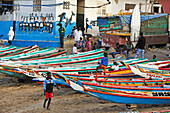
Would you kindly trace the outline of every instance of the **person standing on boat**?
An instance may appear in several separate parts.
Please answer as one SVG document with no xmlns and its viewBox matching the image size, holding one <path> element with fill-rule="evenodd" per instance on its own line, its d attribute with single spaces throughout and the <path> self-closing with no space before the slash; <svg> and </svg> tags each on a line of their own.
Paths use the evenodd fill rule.
<svg viewBox="0 0 170 113">
<path fill-rule="evenodd" d="M 9 42 L 8 40 L 9 45 L 12 45 L 12 41 L 14 37 L 14 34 L 13 27 L 10 27 L 10 30 L 8 34 L 9 38 Z"/>
<path fill-rule="evenodd" d="M 98 69 L 103 69 L 104 75 L 106 74 L 106 68 L 108 64 L 108 55 L 105 51 L 104 56 L 103 58 L 102 58 L 100 63 L 98 67 L 97 65 L 96 72 L 97 74 Z"/>
<path fill-rule="evenodd" d="M 64 44 L 64 40 L 65 32 L 65 28 L 61 26 L 63 25 L 61 23 L 60 25 L 59 31 L 60 39 L 60 47 L 63 48 Z"/>
<path fill-rule="evenodd" d="M 137 58 L 139 54 L 140 53 L 141 53 L 141 57 L 143 60 L 144 56 L 144 51 L 146 40 L 144 36 L 143 38 L 143 32 L 140 32 L 140 36 L 138 40 L 137 44 L 135 48 L 137 48 L 137 52 L 135 56 L 135 58 Z"/>
<path fill-rule="evenodd" d="M 47 76 L 45 81 L 44 82 L 44 86 L 43 91 L 44 89 L 44 95 L 45 93 L 46 97 L 44 101 L 43 107 L 45 108 L 46 107 L 46 103 L 48 100 L 47 109 L 47 110 L 51 110 L 49 108 L 51 101 L 51 100 L 53 97 L 53 86 L 56 86 L 58 90 L 59 90 L 59 89 L 56 84 L 54 80 L 54 79 L 51 78 L 51 73 L 49 72 L 47 72 Z"/>
</svg>

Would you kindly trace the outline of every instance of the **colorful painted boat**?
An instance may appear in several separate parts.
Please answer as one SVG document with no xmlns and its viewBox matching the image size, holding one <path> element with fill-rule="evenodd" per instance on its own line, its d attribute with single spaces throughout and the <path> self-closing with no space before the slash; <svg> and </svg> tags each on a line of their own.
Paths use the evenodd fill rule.
<svg viewBox="0 0 170 113">
<path fill-rule="evenodd" d="M 52 52 L 53 52 L 57 49 L 53 48 L 47 48 L 49 49 L 44 49 L 42 50 L 29 53 L 25 54 L 14 55 L 9 57 L 0 58 L 0 60 L 4 61 L 5 60 L 23 60 L 21 59 L 26 58 L 29 57 L 27 58 L 34 56 L 34 55 L 37 56 L 45 53 Z"/>
<path fill-rule="evenodd" d="M 35 62 L 31 61 L 32 62 L 11 62 L 7 63 L 6 61 L 6 64 L 2 63 L 0 63 L 0 66 L 3 67 L 19 67 L 24 68 L 22 67 L 26 68 L 33 67 L 38 67 L 45 66 L 43 67 L 50 66 L 55 66 L 63 64 L 74 64 L 89 63 L 97 63 L 99 59 L 100 60 L 102 57 L 103 59 L 103 53 L 100 53 L 100 54 L 88 56 L 79 58 L 67 59 L 51 60 L 47 61 L 49 60 L 40 61 L 40 60 Z"/>
<path fill-rule="evenodd" d="M 99 51 L 95 50 L 97 51 L 89 52 L 89 53 L 88 55 L 88 52 L 84 52 L 86 53 L 84 54 L 81 53 L 80 55 L 76 54 L 78 55 L 70 55 L 66 57 L 67 56 L 62 57 L 48 58 L 49 59 L 58 59 L 56 60 L 55 60 L 56 62 L 59 61 L 58 62 L 67 61 L 74 59 L 76 60 L 74 61 L 79 61 L 79 59 L 84 58 L 86 57 L 87 59 L 88 57 L 91 58 L 93 60 L 95 57 L 100 58 L 104 57 L 103 56 L 103 50 L 97 50 Z M 14 67 L 9 65 L 5 65 L 4 63 L 0 63 L 4 66 L 1 66 L 1 72 L 8 74 L 8 72 L 13 73 L 11 72 L 15 72 L 12 74 L 13 76 L 18 73 L 16 72 L 20 73 L 18 74 L 23 73 L 23 76 L 35 77 L 34 72 L 30 73 L 29 69 L 21 69 L 17 67 L 19 66 L 14 65 Z M 43 63 L 47 61 L 51 62 L 52 64 L 54 61 L 54 60 L 52 60 L 42 59 L 41 62 L 43 62 Z M 8 64 L 17 64 L 17 62 L 13 62 L 9 61 Z M 37 63 L 41 61 L 39 60 L 35 60 L 38 61 L 35 63 Z M 26 62 L 28 63 L 28 61 L 23 61 Z M 34 63 L 32 60 L 31 63 Z M 78 59 L 78 57 L 79 57 L 81 58 Z M 18 62 L 23 62 L 21 61 L 20 61 Z M 17 74 L 16 77 L 18 77 Z M 97 60 L 96 62 L 98 62 Z M 89 55 L 90 54 L 90 57 Z M 98 55 L 95 55 L 96 54 Z M 69 62 L 68 63 L 69 65 Z M 37 75 L 36 76 L 37 78 Z"/>
<path fill-rule="evenodd" d="M 85 84 L 80 81 L 76 82 L 77 81 L 70 80 L 66 77 L 64 76 L 60 73 L 61 78 L 69 85 L 75 90 L 92 96 L 102 99 L 112 102 L 116 103 L 131 104 L 170 104 L 170 87 L 169 85 L 155 86 L 140 86 L 136 87 L 124 86 L 117 86 L 105 85 L 101 85 L 94 83 L 89 83 Z"/>
<path fill-rule="evenodd" d="M 144 71 L 144 69 L 140 68 L 140 70 L 137 66 L 135 67 L 128 65 L 127 65 L 131 71 L 135 74 L 139 75 L 146 78 L 159 79 L 163 79 L 170 78 L 170 74 L 162 74 L 149 71 L 147 72 L 148 71 Z"/>
<path fill-rule="evenodd" d="M 42 57 L 41 59 L 35 58 L 31 59 L 31 62 L 35 62 L 39 61 L 37 62 L 42 61 L 47 61 L 58 60 L 61 59 L 59 60 L 63 59 L 66 59 L 79 58 L 83 57 L 88 56 L 99 54 L 102 54 L 103 52 L 103 50 L 101 49 L 97 49 L 99 50 L 95 49 L 97 50 L 86 52 L 85 52 L 77 54 L 66 56 L 56 57 L 48 58 Z M 23 61 L 29 61 L 27 62 L 28 64 L 30 59 L 26 60 L 28 59 L 20 59 Z M 38 57 L 40 55 L 42 56 L 44 54 L 41 53 L 39 54 L 38 53 Z M 60 50 L 58 51 L 62 51 L 64 50 Z M 52 55 L 47 55 L 50 56 Z"/>
<path fill-rule="evenodd" d="M 55 50 L 55 48 L 53 49 L 56 51 L 50 52 L 49 51 L 45 52 L 44 51 L 40 52 L 37 54 L 33 53 L 35 54 L 30 54 L 31 56 L 31 58 L 27 58 L 27 56 L 26 56 L 21 57 L 20 55 L 20 58 L 15 58 L 11 59 L 16 61 L 17 60 L 25 61 L 34 60 L 39 60 L 40 59 L 45 60 L 49 60 L 60 59 L 58 58 L 54 58 L 62 53 L 57 53 L 57 51 L 60 52 L 64 51 L 62 52 L 64 53 L 67 51 L 65 50 Z M 78 54 L 61 57 L 64 58 L 66 59 L 67 57 L 68 59 L 72 57 L 73 58 L 78 58 L 92 55 L 101 53 L 104 51 L 101 49 L 97 49 L 99 50 L 89 51 L 91 52 L 86 52 Z M 46 59 L 46 58 L 50 58 L 51 59 Z M 28 57 L 30 57 L 29 55 Z M 51 58 L 52 56 L 53 58 Z M 39 58 L 36 58 L 37 57 Z"/>
<path fill-rule="evenodd" d="M 83 82 L 93 82 L 105 85 L 124 86 L 150 86 L 157 85 L 170 84 L 170 79 L 164 80 L 152 80 L 149 78 L 142 78 L 138 76 L 128 75 L 103 75 L 103 79 L 100 75 L 97 79 L 96 76 L 92 75 L 90 77 L 86 77 L 76 76 L 78 77 L 71 76 L 72 74 L 61 73 L 65 76 L 70 79 L 72 79 L 76 81 L 81 80 Z"/>
<path fill-rule="evenodd" d="M 38 48 L 38 47 L 36 44 L 35 46 L 31 46 L 22 48 L 17 47 L 19 48 L 12 50 L 1 53 L 0 56 L 1 58 L 6 57 L 12 56 L 15 55 L 24 53 L 35 52 Z"/>
<path fill-rule="evenodd" d="M 16 46 L 11 45 L 11 46 L 4 47 L 0 48 L 0 52 L 3 52 L 11 50 L 16 49 Z"/>
<path fill-rule="evenodd" d="M 14 62 L 19 60 L 20 61 L 29 61 L 38 60 L 50 58 L 57 57 L 61 55 L 62 55 L 66 54 L 67 50 L 63 50 L 65 49 L 61 50 L 53 50 L 45 52 L 43 52 L 36 54 L 24 56 L 17 58 L 9 59 L 13 61 L 14 61 Z"/>
<path fill-rule="evenodd" d="M 67 73 L 65 72 L 72 73 L 70 72 L 74 73 L 73 72 L 80 74 L 92 74 L 93 72 L 93 75 L 96 71 L 96 67 L 99 65 L 97 64 L 98 65 L 79 67 L 81 66 L 77 67 L 72 67 L 56 68 L 52 68 L 52 67 L 45 69 L 34 69 L 34 70 L 38 75 L 40 71 L 40 73 L 51 71 L 49 72 L 60 72 Z M 132 59 L 128 60 L 125 60 L 123 61 L 130 65 L 132 65 L 140 63 L 147 63 L 148 61 L 148 59 L 142 59 L 144 60 L 138 59 Z M 113 73 L 111 72 L 114 72 L 115 74 L 116 71 L 111 71 L 111 67 L 115 64 L 111 63 L 107 66 L 107 71 L 110 71 L 106 73 L 111 74 Z M 126 67 L 119 62 L 118 61 L 119 69 L 126 69 Z M 99 73 L 104 71 L 101 69 L 98 70 Z"/>
<path fill-rule="evenodd" d="M 138 63 L 137 67 L 143 72 L 151 72 L 161 74 L 168 74 L 166 75 L 170 74 L 170 68 L 164 68 L 162 67 L 167 67 L 170 65 L 168 64 L 154 65 L 150 65 L 144 64 L 146 65 L 139 65 Z"/>
</svg>

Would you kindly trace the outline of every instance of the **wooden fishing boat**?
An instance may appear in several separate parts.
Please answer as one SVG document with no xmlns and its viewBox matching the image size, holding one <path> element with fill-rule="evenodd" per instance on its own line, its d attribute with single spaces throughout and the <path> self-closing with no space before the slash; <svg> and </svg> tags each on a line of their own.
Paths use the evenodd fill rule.
<svg viewBox="0 0 170 113">
<path fill-rule="evenodd" d="M 147 86 L 139 86 L 135 87 L 131 86 L 119 86 L 105 85 L 101 85 L 94 83 L 86 83 L 79 81 L 77 82 L 68 78 L 64 76 L 60 73 L 60 75 L 63 81 L 69 85 L 75 90 L 92 96 L 102 99 L 112 102 L 116 103 L 131 104 L 170 104 L 170 87 L 169 85 Z"/>
<path fill-rule="evenodd" d="M 21 61 L 28 61 L 27 64 L 28 62 L 29 64 L 29 60 L 31 60 L 31 62 L 37 62 L 38 60 L 38 62 L 42 60 L 43 61 L 51 61 L 49 60 L 53 61 L 51 60 L 67 59 L 78 58 L 88 56 L 99 54 L 102 54 L 103 52 L 103 50 L 102 49 L 98 49 L 98 51 L 96 48 L 96 50 L 88 52 L 85 52 L 73 55 L 66 56 L 58 57 L 55 56 L 55 53 L 49 53 L 48 52 L 47 57 L 43 56 L 43 53 L 39 53 L 38 56 L 38 58 L 34 58 L 35 57 L 38 55 L 33 55 L 33 57 L 32 59 L 27 59 L 28 58 L 23 57 L 25 58 L 20 58 Z M 64 51 L 63 53 L 67 52 L 65 51 L 67 50 L 58 50 L 59 52 Z M 45 52 L 44 54 L 46 54 Z M 14 60 L 16 60 L 15 58 Z M 50 56 L 52 57 L 49 57 Z"/>
<path fill-rule="evenodd" d="M 48 49 L 53 51 L 53 53 L 51 53 L 51 51 L 48 51 L 48 50 L 38 51 L 38 52 L 30 53 L 26 55 L 21 54 L 21 55 L 18 56 L 11 56 L 11 57 L 4 58 L 0 60 L 6 60 L 6 59 L 15 60 L 13 61 L 14 62 L 14 64 L 18 64 L 17 59 L 19 60 L 19 63 L 24 63 L 24 62 L 28 64 L 28 63 L 37 63 L 37 62 L 44 62 L 45 61 L 61 60 L 62 59 L 63 60 L 64 59 L 80 58 L 80 57 L 91 56 L 91 55 L 95 55 L 95 54 L 103 54 L 103 50 L 102 49 L 91 51 L 90 52 L 84 52 L 84 53 L 76 54 L 76 55 L 62 56 L 62 57 L 55 57 L 53 56 L 53 53 L 54 53 L 54 55 L 57 55 L 58 53 L 54 53 L 54 51 L 53 50 L 55 50 L 55 48 L 49 49 Z M 59 54 L 65 53 L 66 50 L 58 50 Z M 44 56 L 44 54 L 47 54 L 47 56 Z M 45 57 L 50 57 L 50 58 L 45 58 Z M 29 59 L 29 57 L 32 57 Z M 5 63 L 8 64 L 8 62 Z M 22 62 L 20 62 L 21 60 Z M 56 52 L 57 52 L 57 49 Z M 11 64 L 11 61 L 10 64 Z M 62 51 L 64 51 L 62 52 Z M 27 57 L 27 56 L 29 56 Z M 50 56 L 52 56 L 50 57 Z M 18 57 L 20 57 L 18 58 Z M 53 57 L 51 58 L 51 57 Z M 49 52 L 49 53 L 48 52 Z M 61 53 L 60 53 L 61 52 Z M 17 58 L 16 57 L 17 57 Z M 16 58 L 16 59 L 15 58 Z"/>
<path fill-rule="evenodd" d="M 134 67 L 127 64 L 127 65 L 131 71 L 135 74 L 139 75 L 146 78 L 159 79 L 163 79 L 170 78 L 170 74 L 165 74 L 157 73 L 149 71 L 144 71 L 144 69 L 140 68 L 137 67 L 139 66 Z"/>
<path fill-rule="evenodd" d="M 169 104 L 170 102 L 170 97 L 169 92 L 170 94 L 170 87 L 166 88 L 166 85 L 161 87 L 142 87 L 144 86 L 138 87 L 124 87 L 122 86 L 120 87 L 100 85 L 97 85 L 97 88 L 94 83 L 89 86 L 87 86 L 82 83 L 83 84 L 84 92 L 87 94 L 103 99 L 113 102 L 119 103 L 130 104 Z"/>
<path fill-rule="evenodd" d="M 12 56 L 15 55 L 24 53 L 35 52 L 38 48 L 38 47 L 36 44 L 35 46 L 31 46 L 22 48 L 19 48 L 5 52 L 1 53 L 0 56 L 1 58 L 6 57 Z"/>
<path fill-rule="evenodd" d="M 20 47 L 15 47 L 17 48 L 6 51 L 0 53 L 0 57 L 5 55 L 8 54 L 15 52 L 21 49 L 24 49 Z"/>
<path fill-rule="evenodd" d="M 142 65 L 144 64 L 140 65 L 138 63 L 137 67 L 143 72 L 151 72 L 161 74 L 170 74 L 170 68 L 165 68 L 163 67 L 167 67 L 170 65 L 168 64 L 154 65 L 147 65 L 149 64 Z"/>
<path fill-rule="evenodd" d="M 27 57 L 25 58 L 29 57 L 28 58 L 33 56 L 33 55 L 37 56 L 35 55 L 40 55 L 44 53 L 50 52 L 56 50 L 55 48 L 47 48 L 49 49 L 44 49 L 42 50 L 29 53 L 25 54 L 24 53 L 22 54 L 15 55 L 7 57 L 1 58 L 0 59 L 0 60 L 4 60 L 2 61 L 7 60 L 13 60 L 11 61 L 16 60 L 23 60 L 21 59 Z"/>
<path fill-rule="evenodd" d="M 85 62 L 86 61 L 89 59 L 86 60 L 84 60 L 84 59 L 90 57 L 88 58 L 93 60 L 93 58 L 94 60 L 96 56 L 96 59 L 104 57 L 103 56 L 103 54 L 101 50 L 96 51 L 98 50 L 91 52 L 88 53 L 92 56 L 89 56 L 86 51 L 85 55 L 82 54 L 82 53 L 79 55 L 72 55 L 65 57 L 66 56 L 62 57 L 56 57 L 52 59 L 58 59 L 56 60 L 52 60 L 42 59 L 41 61 L 39 60 L 35 60 L 37 61 L 36 63 L 41 62 L 43 62 L 45 65 L 45 61 L 46 63 L 47 61 L 53 63 L 54 61 L 59 63 L 60 62 L 67 61 L 71 60 L 72 62 L 72 58 L 74 60 L 75 58 L 75 62 L 82 58 Z M 14 76 L 18 72 L 20 73 L 18 74 L 23 73 L 23 76 L 34 77 L 35 77 L 34 73 L 32 70 L 30 74 L 30 69 L 25 68 L 27 69 L 25 69 L 21 68 L 23 69 L 17 68 L 19 67 L 18 64 L 21 65 L 23 65 L 20 63 L 24 62 L 28 62 L 26 63 L 29 64 L 28 61 L 20 61 L 16 62 L 8 61 L 10 62 L 6 62 L 6 64 L 2 63 L 0 71 L 1 69 L 2 71 L 0 72 L 3 72 L 4 73 L 9 71 L 10 73 L 14 72 L 14 74 L 11 74 Z M 35 62 L 31 61 L 30 63 L 34 63 L 35 64 Z M 9 64 L 13 64 L 10 66 L 11 65 L 6 65 L 7 63 Z M 80 57 L 78 60 L 77 57 Z M 69 63 L 70 62 L 66 63 L 69 64 Z M 18 77 L 17 74 L 16 77 Z M 53 58 L 48 58 L 51 59 Z M 38 67 L 40 66 L 35 66 Z M 96 62 L 98 62 L 97 60 Z M 14 63 L 14 67 L 13 65 Z M 32 67 L 31 65 L 30 67 Z M 96 54 L 98 55 L 95 55 Z M 36 76 L 37 78 L 37 75 Z"/>
<path fill-rule="evenodd" d="M 67 50 L 63 50 L 65 49 L 61 50 L 54 50 L 40 53 L 32 55 L 20 57 L 19 58 L 9 59 L 13 61 L 14 61 L 14 62 L 19 60 L 20 61 L 30 61 L 44 59 L 51 58 L 66 54 Z"/>
<path fill-rule="evenodd" d="M 67 59 L 53 60 L 47 61 L 49 60 L 40 61 L 40 60 L 36 62 L 31 62 L 33 61 L 29 62 L 11 62 L 4 64 L 5 63 L 0 63 L 0 66 L 3 67 L 14 67 L 12 68 L 17 67 L 23 67 L 27 68 L 32 67 L 49 66 L 55 66 L 63 64 L 74 64 L 89 63 L 97 63 L 99 59 L 100 60 L 102 57 L 103 59 L 103 54 L 96 54 L 98 55 L 93 55 L 79 58 Z"/>
<path fill-rule="evenodd" d="M 37 60 L 41 60 L 39 59 L 46 60 L 52 60 L 56 59 L 67 58 L 69 59 L 70 57 L 74 58 L 78 58 L 84 56 L 82 57 L 87 56 L 88 56 L 101 53 L 104 51 L 102 49 L 98 49 L 97 51 L 97 49 L 93 51 L 81 53 L 79 54 L 71 55 L 58 58 L 56 58 L 56 56 L 61 55 L 66 53 L 66 50 L 55 50 L 55 48 L 49 48 L 49 49 L 37 52 L 30 54 L 24 55 L 20 55 L 18 59 L 17 55 L 15 58 L 15 56 L 11 58 L 7 58 L 13 61 L 21 60 L 22 61 Z M 49 50 L 54 50 L 52 51 L 47 51 Z M 46 59 L 49 58 L 51 59 Z"/>
<path fill-rule="evenodd" d="M 39 74 L 39 72 L 41 73 L 50 71 L 51 72 L 61 72 L 65 73 L 67 72 L 69 73 L 74 72 L 80 74 L 92 74 L 96 73 L 96 68 L 98 65 L 97 63 L 97 65 L 82 67 L 84 66 L 80 67 L 82 66 L 76 67 L 72 67 L 56 68 L 50 68 L 52 67 L 45 69 L 35 69 L 33 70 L 37 73 L 35 74 Z M 140 60 L 142 59 L 133 59 L 129 60 L 125 60 L 123 61 L 130 65 L 133 65 L 139 63 L 147 63 L 148 61 L 148 59 Z M 115 71 L 111 71 L 112 66 L 115 66 L 113 65 L 115 64 L 111 63 L 108 65 L 106 70 L 110 72 L 107 72 L 107 74 L 111 74 L 117 72 Z M 126 69 L 126 67 L 119 62 L 117 62 L 119 67 L 119 69 Z M 98 73 L 104 72 L 103 71 L 102 69 L 98 69 Z"/>
<path fill-rule="evenodd" d="M 0 52 L 3 52 L 11 50 L 16 49 L 16 46 L 11 45 L 11 46 L 4 47 L 0 48 Z"/>
<path fill-rule="evenodd" d="M 76 77 L 71 74 L 65 73 L 61 73 L 65 76 L 70 79 L 72 79 L 76 81 L 80 80 L 84 82 L 93 82 L 105 85 L 109 85 L 126 86 L 150 86 L 157 85 L 170 84 L 170 79 L 162 80 L 153 80 L 149 78 L 142 78 L 136 75 L 115 75 L 117 74 L 109 75 L 103 75 L 103 76 L 101 75 L 96 78 L 96 76 L 92 75 L 89 77 L 81 77 L 81 75 L 80 75 Z"/>
<path fill-rule="evenodd" d="M 43 75 L 41 76 L 43 77 L 44 73 L 45 74 L 49 71 L 53 73 L 54 74 L 58 73 L 56 72 L 70 73 L 66 76 L 77 78 L 89 78 L 93 72 L 93 75 L 96 71 L 96 67 L 99 65 L 92 65 L 94 66 L 82 67 L 66 67 L 54 68 L 50 68 L 52 67 L 45 69 L 27 69 L 21 70 L 23 69 L 16 69 L 20 71 L 25 71 L 30 75 L 34 76 L 34 77 Z M 108 70 L 107 75 L 98 75 L 98 78 L 115 78 L 132 77 L 140 77 L 132 73 L 124 73 L 126 72 L 124 71 L 128 72 L 129 69 L 123 69 L 126 68 L 125 66 L 120 63 L 118 63 L 119 65 L 120 71 L 119 69 L 118 71 L 109 71 L 109 68 L 112 68 L 108 66 Z M 136 63 L 134 62 L 139 63 L 143 63 L 149 61 L 146 59 L 144 60 L 138 59 L 133 60 L 135 61 L 131 60 L 131 63 L 130 60 L 124 61 L 125 62 L 130 63 L 128 64 L 133 65 Z M 99 73 L 103 72 L 103 70 L 101 69 L 99 69 L 98 72 Z M 41 80 L 42 80 L 41 78 L 39 79 L 40 78 L 36 79 L 36 81 Z M 86 74 L 86 73 L 90 73 L 91 74 Z M 114 64 L 110 64 L 108 65 L 112 65 Z M 119 71 L 119 74 L 118 73 L 118 72 Z M 122 75 L 121 73 L 122 71 Z"/>
</svg>

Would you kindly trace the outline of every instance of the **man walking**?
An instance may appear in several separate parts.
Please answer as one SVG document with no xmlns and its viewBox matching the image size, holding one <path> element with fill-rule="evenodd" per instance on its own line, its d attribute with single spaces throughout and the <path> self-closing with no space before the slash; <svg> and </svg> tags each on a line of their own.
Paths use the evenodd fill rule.
<svg viewBox="0 0 170 113">
<path fill-rule="evenodd" d="M 54 80 L 54 79 L 51 78 L 51 73 L 49 72 L 48 71 L 47 76 L 44 82 L 44 89 L 43 87 L 46 97 L 44 101 L 43 107 L 45 108 L 46 107 L 46 103 L 48 100 L 47 109 L 47 110 L 51 110 L 49 108 L 51 101 L 51 100 L 53 97 L 53 86 L 56 86 L 58 90 L 59 90 L 59 89 L 56 84 Z"/>
<path fill-rule="evenodd" d="M 61 23 L 60 25 L 59 31 L 60 39 L 60 47 L 63 48 L 64 44 L 64 40 L 65 32 L 65 28 L 61 26 L 63 25 Z"/>
<path fill-rule="evenodd" d="M 143 38 L 143 34 L 144 33 L 140 32 L 140 36 L 138 40 L 137 44 L 135 48 L 137 48 L 137 52 L 135 56 L 135 58 L 137 58 L 139 54 L 140 53 L 141 53 L 141 57 L 143 60 L 144 56 L 144 50 L 146 41 L 144 36 Z"/>
</svg>

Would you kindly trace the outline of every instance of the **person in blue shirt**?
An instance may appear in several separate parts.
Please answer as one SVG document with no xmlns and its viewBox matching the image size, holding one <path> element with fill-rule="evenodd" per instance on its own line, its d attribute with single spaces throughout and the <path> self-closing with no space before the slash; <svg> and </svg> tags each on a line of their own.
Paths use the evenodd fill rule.
<svg viewBox="0 0 170 113">
<path fill-rule="evenodd" d="M 104 55 L 104 57 L 102 58 L 100 63 L 98 67 L 97 65 L 96 72 L 96 74 L 98 69 L 103 69 L 104 75 L 106 74 L 106 68 L 108 64 L 108 53 L 105 52 Z"/>
<path fill-rule="evenodd" d="M 46 103 L 48 99 L 47 110 L 51 110 L 49 108 L 51 101 L 51 100 L 53 97 L 53 86 L 56 86 L 58 90 L 59 90 L 59 89 L 56 84 L 53 78 L 51 78 L 51 73 L 49 72 L 47 72 L 47 76 L 44 82 L 44 86 L 43 91 L 44 89 L 44 95 L 45 93 L 46 97 L 44 101 L 43 107 L 45 108 L 46 107 Z"/>
</svg>

